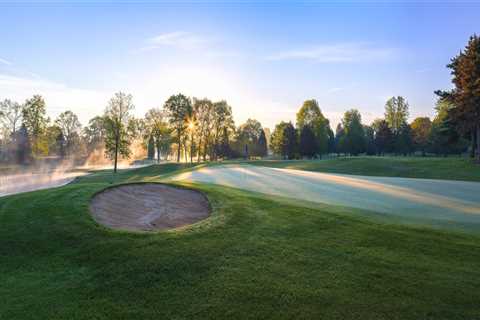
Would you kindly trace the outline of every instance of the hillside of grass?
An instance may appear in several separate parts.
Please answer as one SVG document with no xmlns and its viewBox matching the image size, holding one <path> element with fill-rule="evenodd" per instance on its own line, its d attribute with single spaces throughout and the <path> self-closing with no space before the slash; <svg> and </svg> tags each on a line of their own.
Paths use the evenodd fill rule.
<svg viewBox="0 0 480 320">
<path fill-rule="evenodd" d="M 337 158 L 320 160 L 298 160 L 278 161 L 274 160 L 254 161 L 247 162 L 253 165 L 310 171 L 334 173 L 358 175 L 380 176 L 437 179 L 474 181 L 480 181 L 480 165 L 473 163 L 471 159 L 452 157 L 445 158 L 433 157 L 341 157 Z"/>
<path fill-rule="evenodd" d="M 184 169 L 183 165 L 162 165 L 123 172 L 115 176 L 109 172 L 83 177 L 68 186 L 0 198 L 0 319 L 209 319 L 214 318 L 247 319 L 473 319 L 480 318 L 480 236 L 376 222 L 358 216 L 354 210 L 323 205 L 303 206 L 296 202 L 217 186 L 196 184 L 189 186 L 205 193 L 211 202 L 213 211 L 210 218 L 184 229 L 148 234 L 129 233 L 110 230 L 96 224 L 88 212 L 89 201 L 94 193 L 114 183 L 141 181 L 159 181 L 165 174 Z"/>
</svg>

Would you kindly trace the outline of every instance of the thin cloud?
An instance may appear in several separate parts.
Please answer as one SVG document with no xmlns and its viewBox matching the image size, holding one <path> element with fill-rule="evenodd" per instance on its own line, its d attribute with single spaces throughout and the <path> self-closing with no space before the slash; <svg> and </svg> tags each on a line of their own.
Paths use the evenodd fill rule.
<svg viewBox="0 0 480 320">
<path fill-rule="evenodd" d="M 292 60 L 308 60 L 320 63 L 339 63 L 358 62 L 390 59 L 394 56 L 395 50 L 388 48 L 377 48 L 365 43 L 341 43 L 343 44 L 321 45 L 301 49 L 285 51 L 274 54 L 267 57 L 267 60 L 275 61 Z"/>
<path fill-rule="evenodd" d="M 189 32 L 179 31 L 173 32 L 160 34 L 151 38 L 147 39 L 146 43 L 147 45 L 141 48 L 140 51 L 145 51 L 152 50 L 167 46 L 181 49 L 186 50 L 196 49 L 204 46 L 209 43 L 209 40 L 205 38 L 195 34 Z"/>
<path fill-rule="evenodd" d="M 6 65 L 8 66 L 12 65 L 12 62 L 9 61 L 5 59 L 0 58 L 0 64 Z"/>
</svg>

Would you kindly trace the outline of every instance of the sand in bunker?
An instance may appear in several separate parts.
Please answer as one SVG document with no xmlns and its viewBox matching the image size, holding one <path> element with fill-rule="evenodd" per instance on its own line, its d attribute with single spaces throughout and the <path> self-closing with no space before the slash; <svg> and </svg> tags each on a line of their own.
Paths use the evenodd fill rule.
<svg viewBox="0 0 480 320">
<path fill-rule="evenodd" d="M 93 216 L 96 221 L 101 224 L 114 229 L 149 231 L 169 229 L 184 226 L 206 218 L 209 214 L 209 203 L 205 196 L 197 191 L 178 188 L 160 184 L 138 184 L 124 185 L 107 189 L 97 195 L 92 199 L 90 208 Z"/>
</svg>

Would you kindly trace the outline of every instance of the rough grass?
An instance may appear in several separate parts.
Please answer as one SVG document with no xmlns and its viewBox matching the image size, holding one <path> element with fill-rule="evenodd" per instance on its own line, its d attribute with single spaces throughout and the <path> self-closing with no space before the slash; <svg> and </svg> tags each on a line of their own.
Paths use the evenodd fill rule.
<svg viewBox="0 0 480 320">
<path fill-rule="evenodd" d="M 480 165 L 474 163 L 471 159 L 452 157 L 445 158 L 429 157 L 368 157 L 343 157 L 331 159 L 319 160 L 261 161 L 249 161 L 248 163 L 254 165 L 302 170 L 335 173 L 360 175 L 399 177 L 439 179 L 475 181 L 480 181 Z"/>
<path fill-rule="evenodd" d="M 376 222 L 356 215 L 357 211 L 324 205 L 303 206 L 297 202 L 221 187 L 197 184 L 189 186 L 205 192 L 211 201 L 213 212 L 210 218 L 184 229 L 152 234 L 137 234 L 108 230 L 96 224 L 88 213 L 89 199 L 95 192 L 114 183 L 157 180 L 183 166 L 161 165 L 121 173 L 114 177 L 107 172 L 78 179 L 76 183 L 64 187 L 0 198 L 0 319 L 199 319 L 206 318 L 253 319 L 476 319 L 480 317 L 480 236 Z"/>
</svg>

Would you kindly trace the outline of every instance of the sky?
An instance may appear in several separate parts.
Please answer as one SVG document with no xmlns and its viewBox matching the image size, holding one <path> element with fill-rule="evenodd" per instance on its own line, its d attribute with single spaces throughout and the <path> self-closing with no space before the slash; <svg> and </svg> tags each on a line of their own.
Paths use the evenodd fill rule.
<svg viewBox="0 0 480 320">
<path fill-rule="evenodd" d="M 434 115 L 435 90 L 451 88 L 451 77 L 446 65 L 465 45 L 470 35 L 480 32 L 480 1 L 383 1 L 379 0 L 335 1 L 141 1 L 0 1 L 0 99 L 8 98 L 21 102 L 34 94 L 40 94 L 46 99 L 48 115 L 53 119 L 62 111 L 73 110 L 85 126 L 90 118 L 102 113 L 114 92 L 122 91 L 133 94 L 136 116 L 143 116 L 148 109 L 161 106 L 170 95 L 180 93 L 197 98 L 224 99 L 232 106 L 237 125 L 252 117 L 270 129 L 281 120 L 295 122 L 295 115 L 305 99 L 316 99 L 334 129 L 346 110 L 354 108 L 360 110 L 364 124 L 383 116 L 385 101 L 392 96 L 403 95 L 410 103 L 410 118 Z"/>
</svg>

